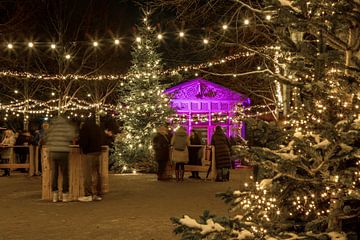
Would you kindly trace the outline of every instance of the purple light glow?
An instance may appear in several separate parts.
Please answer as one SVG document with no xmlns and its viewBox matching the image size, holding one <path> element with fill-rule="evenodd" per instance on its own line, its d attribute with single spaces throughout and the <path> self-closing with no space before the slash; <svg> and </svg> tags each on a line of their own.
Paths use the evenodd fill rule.
<svg viewBox="0 0 360 240">
<path fill-rule="evenodd" d="M 192 128 L 197 128 L 207 134 L 206 138 L 208 143 L 210 140 L 215 127 L 219 125 L 223 127 L 226 131 L 227 136 L 235 136 L 241 126 L 241 134 L 243 138 L 245 135 L 245 129 L 244 124 L 239 124 L 231 122 L 232 113 L 234 110 L 236 105 L 240 103 L 245 107 L 250 105 L 250 99 L 244 95 L 214 83 L 201 78 L 197 78 L 179 84 L 164 91 L 164 93 L 169 95 L 172 108 L 175 109 L 178 115 L 185 115 L 187 120 L 185 123 L 179 123 L 187 129 L 189 134 Z M 198 114 L 201 115 L 208 115 L 208 121 L 191 122 L 193 116 Z M 219 116 L 226 116 L 225 120 L 213 122 L 212 117 L 216 114 Z"/>
</svg>

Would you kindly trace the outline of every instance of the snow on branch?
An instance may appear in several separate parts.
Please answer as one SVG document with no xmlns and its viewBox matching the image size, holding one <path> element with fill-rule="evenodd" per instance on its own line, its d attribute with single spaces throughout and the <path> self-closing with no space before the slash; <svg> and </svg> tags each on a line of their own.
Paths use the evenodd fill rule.
<svg viewBox="0 0 360 240">
<path fill-rule="evenodd" d="M 199 229 L 201 230 L 200 234 L 205 235 L 214 232 L 220 232 L 225 230 L 226 229 L 219 224 L 214 222 L 212 219 L 208 219 L 206 222 L 206 224 L 202 224 L 198 223 L 195 219 L 193 219 L 186 215 L 184 215 L 184 217 L 179 220 L 180 223 L 190 228 Z"/>
<path fill-rule="evenodd" d="M 253 238 L 255 237 L 254 234 L 249 231 L 245 229 L 246 230 L 238 231 L 233 231 L 233 233 L 237 235 L 236 238 L 237 239 L 241 240 L 249 238 Z"/>
<path fill-rule="evenodd" d="M 323 150 L 328 148 L 328 146 L 332 143 L 327 139 L 324 140 L 319 143 L 315 145 L 314 146 L 315 149 L 323 149 Z"/>
<path fill-rule="evenodd" d="M 293 6 L 291 2 L 292 1 L 286 0 L 279 0 L 280 4 L 283 6 L 287 6 L 289 7 L 296 12 L 298 12 L 298 13 L 302 11 L 298 8 Z"/>
</svg>

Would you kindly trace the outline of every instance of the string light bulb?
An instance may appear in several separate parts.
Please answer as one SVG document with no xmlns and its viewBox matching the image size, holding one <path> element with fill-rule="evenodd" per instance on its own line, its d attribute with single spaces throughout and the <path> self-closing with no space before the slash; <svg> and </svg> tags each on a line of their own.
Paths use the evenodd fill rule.
<svg viewBox="0 0 360 240">
<path fill-rule="evenodd" d="M 181 38 L 185 36 L 185 34 L 182 30 L 180 33 L 179 31 L 179 37 L 181 37 Z"/>
<path fill-rule="evenodd" d="M 228 25 L 224 24 L 222 27 L 223 30 L 227 30 L 228 29 Z"/>
<path fill-rule="evenodd" d="M 115 39 L 114 42 L 115 45 L 119 45 L 120 44 L 120 40 L 119 39 Z"/>
<path fill-rule="evenodd" d="M 162 34 L 158 34 L 157 37 L 160 41 L 163 37 L 163 35 Z"/>
<path fill-rule="evenodd" d="M 94 47 L 97 47 L 98 46 L 98 42 L 96 41 L 94 41 L 93 44 Z"/>
<path fill-rule="evenodd" d="M 136 37 L 136 42 L 141 42 L 141 38 L 140 37 Z"/>
<path fill-rule="evenodd" d="M 271 20 L 271 15 L 266 15 L 265 19 L 269 21 Z"/>
<path fill-rule="evenodd" d="M 30 48 L 34 47 L 34 45 L 31 41 L 30 43 L 29 41 L 28 46 Z"/>
<path fill-rule="evenodd" d="M 209 40 L 207 39 L 203 39 L 203 43 L 206 44 L 210 43 L 209 42 Z"/>
<path fill-rule="evenodd" d="M 13 44 L 9 43 L 7 46 L 8 49 L 13 49 Z"/>
<path fill-rule="evenodd" d="M 65 58 L 69 60 L 71 58 L 70 54 L 66 54 L 65 57 Z"/>
<path fill-rule="evenodd" d="M 250 22 L 249 19 L 245 19 L 244 22 L 245 25 L 249 25 Z"/>
<path fill-rule="evenodd" d="M 51 49 L 55 49 L 56 47 L 56 45 L 55 44 L 51 44 L 50 48 L 51 46 Z"/>
</svg>

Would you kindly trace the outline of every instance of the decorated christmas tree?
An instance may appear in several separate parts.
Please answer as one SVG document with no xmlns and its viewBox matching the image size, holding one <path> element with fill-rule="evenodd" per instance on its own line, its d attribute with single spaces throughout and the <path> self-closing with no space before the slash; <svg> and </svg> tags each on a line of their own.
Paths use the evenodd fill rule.
<svg viewBox="0 0 360 240">
<path fill-rule="evenodd" d="M 360 33 L 358 16 L 360 9 L 359 1 L 323 1 L 319 0 L 307 1 L 264 1 L 263 5 L 251 6 L 237 0 L 238 4 L 270 19 L 269 27 L 273 30 L 272 34 L 276 37 L 277 46 L 270 49 L 275 49 L 273 67 L 268 69 L 269 77 L 281 83 L 281 89 L 291 96 L 284 104 L 289 106 L 284 121 L 278 122 L 276 126 L 263 122 L 249 122 L 247 130 L 249 134 L 247 156 L 266 173 L 256 181 L 248 179 L 240 190 L 219 194 L 231 207 L 233 214 L 226 217 L 218 217 L 205 212 L 198 222 L 188 216 L 173 220 L 177 225 L 175 232 L 182 235 L 182 239 L 359 239 L 360 195 L 360 121 L 359 108 L 360 102 L 359 65 Z M 272 132 L 279 137 L 274 140 Z"/>
<path fill-rule="evenodd" d="M 161 84 L 162 72 L 162 65 L 160 55 L 157 51 L 159 42 L 155 34 L 155 28 L 150 26 L 146 17 L 142 25 L 137 28 L 136 37 L 132 50 L 132 64 L 127 75 L 127 84 L 120 87 L 120 92 L 123 96 L 119 105 L 120 112 L 118 119 L 124 123 L 124 131 L 116 138 L 115 150 L 113 155 L 120 165 L 125 167 L 129 166 L 133 168 L 140 165 L 147 170 L 153 166 L 152 155 L 152 138 L 158 127 L 167 123 L 168 116 L 171 112 L 168 96 L 164 95 L 163 92 L 165 85 Z"/>
</svg>

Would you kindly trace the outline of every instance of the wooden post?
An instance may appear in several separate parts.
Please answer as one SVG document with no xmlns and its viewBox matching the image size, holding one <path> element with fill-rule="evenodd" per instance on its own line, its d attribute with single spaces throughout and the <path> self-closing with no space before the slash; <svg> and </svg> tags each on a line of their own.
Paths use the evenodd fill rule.
<svg viewBox="0 0 360 240">
<path fill-rule="evenodd" d="M 108 166 L 109 150 L 109 146 L 102 146 L 102 149 L 99 161 L 100 161 L 100 168 L 102 187 L 102 193 L 106 193 L 109 192 L 109 176 L 108 172 L 109 164 Z"/>
<path fill-rule="evenodd" d="M 215 181 L 217 173 L 215 158 L 215 148 L 212 144 L 211 147 L 211 165 L 212 163 L 211 170 L 211 177 L 212 181 Z"/>
<path fill-rule="evenodd" d="M 42 146 L 42 190 L 42 199 L 45 200 L 50 200 L 51 198 L 51 174 L 50 159 L 48 155 L 49 152 L 48 151 L 46 146 Z"/>
<path fill-rule="evenodd" d="M 35 170 L 34 151 L 35 146 L 30 145 L 28 146 L 29 150 L 28 158 L 29 166 L 29 176 L 33 176 L 34 175 L 36 170 Z"/>
<path fill-rule="evenodd" d="M 39 146 L 33 146 L 34 148 L 34 165 L 35 173 L 33 173 L 37 175 L 39 172 Z"/>
</svg>

